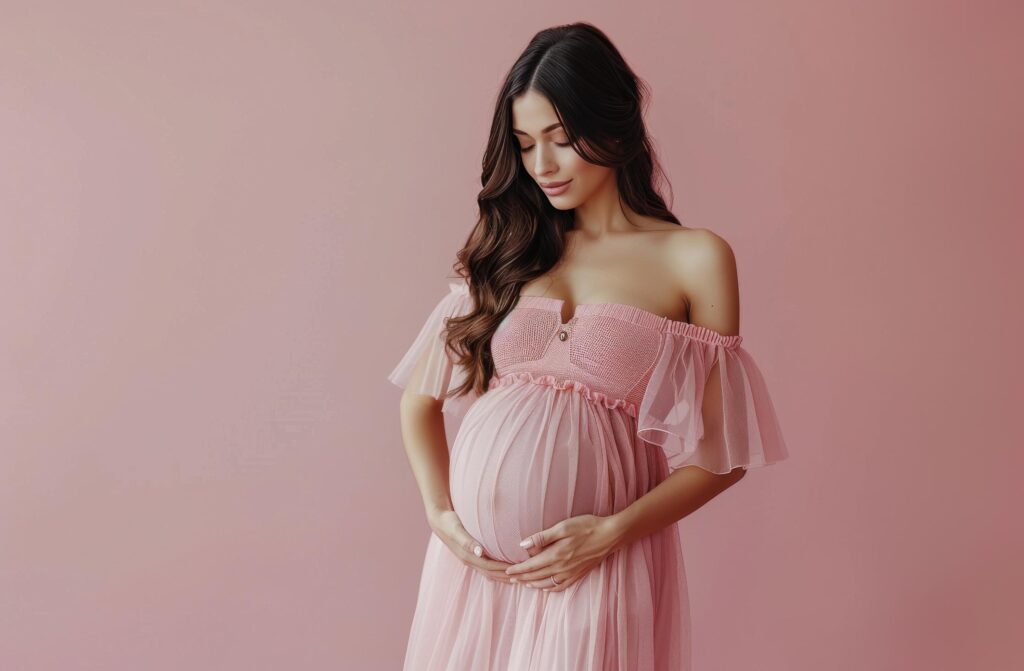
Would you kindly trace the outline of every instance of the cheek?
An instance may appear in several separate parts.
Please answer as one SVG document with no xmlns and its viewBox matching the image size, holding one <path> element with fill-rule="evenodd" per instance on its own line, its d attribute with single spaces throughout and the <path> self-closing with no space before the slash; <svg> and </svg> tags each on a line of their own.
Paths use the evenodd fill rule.
<svg viewBox="0 0 1024 671">
<path fill-rule="evenodd" d="M 571 175 L 575 178 L 587 178 L 588 175 L 596 166 L 587 162 L 573 150 L 570 148 L 567 154 L 560 159 L 561 166 L 565 172 Z"/>
<path fill-rule="evenodd" d="M 609 169 L 589 163 L 580 158 L 572 164 L 570 174 L 576 183 L 578 196 L 585 197 L 599 188 L 602 183 L 606 180 L 612 171 Z"/>
</svg>

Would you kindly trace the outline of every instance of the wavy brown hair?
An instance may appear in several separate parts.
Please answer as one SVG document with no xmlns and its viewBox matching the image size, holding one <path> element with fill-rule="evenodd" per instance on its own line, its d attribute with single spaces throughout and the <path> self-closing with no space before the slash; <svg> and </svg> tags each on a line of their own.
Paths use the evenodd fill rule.
<svg viewBox="0 0 1024 671">
<path fill-rule="evenodd" d="M 649 88 L 630 68 L 607 36 L 593 25 L 581 22 L 544 29 L 536 34 L 509 71 L 497 99 L 490 134 L 482 162 L 481 189 L 478 196 L 479 217 L 452 269 L 467 282 L 474 307 L 469 313 L 448 319 L 445 344 L 454 361 L 466 369 L 466 380 L 450 394 L 484 393 L 494 372 L 489 343 L 496 328 L 517 303 L 522 286 L 553 268 L 564 254 L 566 232 L 574 227 L 574 211 L 561 211 L 553 207 L 533 178 L 526 171 L 513 132 L 512 102 L 531 89 L 545 96 L 552 104 L 574 150 L 588 162 L 615 169 L 619 198 L 636 212 L 680 225 L 655 187 L 655 179 L 665 180 L 643 120 Z"/>
</svg>

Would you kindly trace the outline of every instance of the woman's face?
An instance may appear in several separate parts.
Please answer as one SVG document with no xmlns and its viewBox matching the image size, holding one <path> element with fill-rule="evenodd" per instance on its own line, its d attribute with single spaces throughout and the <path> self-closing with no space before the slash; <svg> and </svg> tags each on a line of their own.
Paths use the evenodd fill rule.
<svg viewBox="0 0 1024 671">
<path fill-rule="evenodd" d="M 553 206 L 560 210 L 572 210 L 588 200 L 595 192 L 614 185 L 612 169 L 587 162 L 573 149 L 553 107 L 548 99 L 538 92 L 531 90 L 514 100 L 512 106 L 513 132 L 518 141 L 523 164 L 526 170 L 542 189 Z M 561 184 L 566 182 L 565 186 L 549 189 L 542 188 L 548 184 Z"/>
</svg>

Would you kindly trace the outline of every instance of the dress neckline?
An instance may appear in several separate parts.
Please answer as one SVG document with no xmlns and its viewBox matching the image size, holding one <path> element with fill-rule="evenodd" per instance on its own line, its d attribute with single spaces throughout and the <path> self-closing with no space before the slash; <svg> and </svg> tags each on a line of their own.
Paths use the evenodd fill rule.
<svg viewBox="0 0 1024 671">
<path fill-rule="evenodd" d="M 614 306 L 620 308 L 626 308 L 670 323 L 691 324 L 685 321 L 672 319 L 633 305 L 611 302 L 596 302 L 594 303 L 581 303 L 576 305 L 573 314 L 568 322 L 561 323 L 561 309 L 558 310 L 560 325 L 565 326 L 568 324 L 582 313 L 587 313 L 594 306 Z M 564 307 L 566 300 L 554 297 L 520 294 L 520 305 L 524 300 L 528 303 L 541 303 L 550 302 L 554 304 L 559 308 Z"/>
<path fill-rule="evenodd" d="M 680 335 L 710 344 L 721 345 L 728 349 L 734 349 L 742 345 L 743 335 L 726 335 L 710 328 L 683 321 L 671 319 L 636 306 L 612 302 L 586 303 L 577 304 L 570 322 L 562 323 L 561 318 L 562 299 L 552 297 L 521 294 L 513 310 L 523 307 L 534 307 L 555 312 L 560 329 L 584 315 L 606 315 L 662 332 Z M 469 285 L 464 281 L 448 282 L 452 293 L 469 296 Z"/>
<path fill-rule="evenodd" d="M 562 322 L 562 310 L 565 300 L 553 297 L 520 294 L 516 307 L 532 307 L 549 310 L 556 313 L 560 328 L 564 328 L 584 315 L 606 315 L 660 331 L 686 336 L 712 344 L 721 344 L 730 348 L 739 346 L 742 341 L 742 335 L 726 335 L 712 329 L 685 321 L 672 319 L 633 305 L 611 302 L 582 303 L 576 304 L 573 314 L 568 322 Z"/>
</svg>

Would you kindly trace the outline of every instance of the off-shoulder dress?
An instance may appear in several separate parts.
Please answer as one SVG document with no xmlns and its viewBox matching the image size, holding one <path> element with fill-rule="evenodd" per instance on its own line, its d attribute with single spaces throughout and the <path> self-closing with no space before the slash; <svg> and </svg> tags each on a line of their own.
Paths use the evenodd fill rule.
<svg viewBox="0 0 1024 671">
<path fill-rule="evenodd" d="M 388 378 L 395 384 L 441 400 L 450 425 L 450 496 L 463 525 L 491 558 L 520 563 L 530 556 L 519 541 L 570 516 L 615 514 L 652 489 L 676 469 L 692 465 L 718 474 L 777 462 L 789 456 L 763 376 L 738 335 L 725 335 L 698 325 L 670 319 L 634 306 L 612 303 L 580 303 L 568 323 L 561 323 L 562 299 L 523 295 L 499 325 L 490 343 L 495 372 L 484 394 L 453 397 L 448 394 L 466 378 L 463 370 L 451 362 L 442 338 L 446 319 L 472 310 L 472 297 L 465 282 L 452 282 Z M 404 663 L 404 671 L 684 671 L 690 668 L 690 614 L 681 544 L 675 524 L 615 551 L 583 578 L 561 591 L 546 592 L 533 587 L 491 580 L 461 562 L 433 533 L 429 536 Z"/>
</svg>

